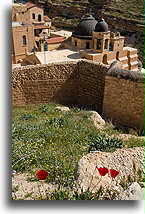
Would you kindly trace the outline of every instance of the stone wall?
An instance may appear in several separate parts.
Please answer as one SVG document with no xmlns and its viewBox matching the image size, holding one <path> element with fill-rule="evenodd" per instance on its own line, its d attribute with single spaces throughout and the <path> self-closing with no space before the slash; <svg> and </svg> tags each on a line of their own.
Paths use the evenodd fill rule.
<svg viewBox="0 0 145 214">
<path fill-rule="evenodd" d="M 95 110 L 101 115 L 102 113 L 102 109 L 104 93 L 105 77 L 108 70 L 106 66 L 84 60 L 83 63 L 81 62 L 78 63 L 79 69 L 79 83 L 78 100 L 78 104 L 79 106 Z"/>
<path fill-rule="evenodd" d="M 103 117 L 111 120 L 125 127 L 131 127 L 139 129 L 143 129 L 143 92 L 144 88 L 143 73 L 136 72 L 132 71 L 124 70 L 117 68 L 112 68 L 108 73 L 105 80 L 105 88 L 103 106 Z"/>
<path fill-rule="evenodd" d="M 58 63 L 53 63 L 45 65 L 27 66 L 13 68 L 13 72 L 12 76 L 13 86 L 12 90 L 13 94 L 12 99 L 14 105 L 21 105 L 54 102 L 69 106 L 78 106 L 96 111 L 106 119 L 110 119 L 120 125 L 134 128 L 143 129 L 143 74 L 141 73 L 115 68 L 109 70 L 106 66 L 86 60 L 79 61 L 66 62 Z"/>
<path fill-rule="evenodd" d="M 72 63 L 66 62 L 68 63 L 56 63 L 45 65 L 27 66 L 18 68 L 14 68 L 12 76 L 13 80 L 13 97 L 12 95 L 13 101 L 13 105 L 24 105 L 29 104 L 44 103 L 53 102 L 60 103 L 66 105 L 73 105 L 77 104 L 78 82 L 77 80 L 78 78 L 77 68 L 76 70 L 77 63 L 75 62 L 70 62 Z"/>
</svg>

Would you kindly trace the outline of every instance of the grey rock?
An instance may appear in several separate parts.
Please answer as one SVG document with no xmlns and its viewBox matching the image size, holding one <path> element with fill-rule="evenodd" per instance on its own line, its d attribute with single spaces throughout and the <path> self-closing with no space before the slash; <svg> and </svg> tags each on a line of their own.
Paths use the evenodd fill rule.
<svg viewBox="0 0 145 214">
<path fill-rule="evenodd" d="M 133 182 L 124 192 L 125 193 L 121 194 L 119 199 L 122 200 L 143 200 L 144 198 L 144 189 L 140 187 L 140 186 L 137 182 Z"/>
<path fill-rule="evenodd" d="M 69 107 L 62 107 L 59 106 L 55 108 L 58 109 L 63 112 L 65 112 L 70 111 Z"/>
</svg>

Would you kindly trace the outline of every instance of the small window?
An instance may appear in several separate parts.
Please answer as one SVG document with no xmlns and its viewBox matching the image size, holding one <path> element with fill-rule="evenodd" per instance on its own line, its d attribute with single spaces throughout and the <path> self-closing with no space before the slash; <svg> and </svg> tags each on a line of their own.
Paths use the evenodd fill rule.
<svg viewBox="0 0 145 214">
<path fill-rule="evenodd" d="M 23 35 L 23 45 L 26 46 L 26 37 L 27 36 Z"/>
<path fill-rule="evenodd" d="M 77 41 L 75 39 L 75 46 L 77 46 Z"/>
<path fill-rule="evenodd" d="M 86 49 L 90 49 L 90 43 L 88 41 L 86 44 Z"/>
<path fill-rule="evenodd" d="M 97 42 L 97 48 L 98 50 L 101 49 L 101 45 L 102 43 L 101 39 L 98 39 Z"/>
<path fill-rule="evenodd" d="M 38 17 L 38 21 L 42 22 L 41 21 L 41 14 L 39 14 Z"/>
<path fill-rule="evenodd" d="M 35 19 L 35 14 L 33 12 L 32 17 L 32 19 Z"/>
<path fill-rule="evenodd" d="M 113 51 L 113 45 L 110 41 L 109 48 L 110 49 L 108 50 Z"/>
<path fill-rule="evenodd" d="M 24 12 L 21 13 L 24 14 Z"/>
<path fill-rule="evenodd" d="M 105 42 L 105 47 L 103 48 L 108 49 L 108 41 L 110 40 L 106 39 Z"/>
</svg>

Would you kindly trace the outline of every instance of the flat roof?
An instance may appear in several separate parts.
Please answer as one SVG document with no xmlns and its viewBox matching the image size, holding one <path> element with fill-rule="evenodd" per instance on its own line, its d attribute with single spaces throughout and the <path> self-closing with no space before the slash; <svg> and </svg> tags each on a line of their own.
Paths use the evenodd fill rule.
<svg viewBox="0 0 145 214">
<path fill-rule="evenodd" d="M 49 29 L 50 27 L 49 26 L 41 25 L 36 25 L 35 24 L 34 29 Z"/>
<path fill-rule="evenodd" d="M 35 54 L 38 58 L 39 60 L 42 64 L 54 62 L 72 61 L 77 61 L 82 59 L 82 54 L 77 51 L 72 50 L 68 49 L 60 49 L 51 51 L 40 52 L 36 52 Z"/>
<path fill-rule="evenodd" d="M 46 39 L 46 42 L 49 44 L 57 43 L 62 42 L 66 39 L 63 37 L 53 37 L 55 38 Z"/>
</svg>

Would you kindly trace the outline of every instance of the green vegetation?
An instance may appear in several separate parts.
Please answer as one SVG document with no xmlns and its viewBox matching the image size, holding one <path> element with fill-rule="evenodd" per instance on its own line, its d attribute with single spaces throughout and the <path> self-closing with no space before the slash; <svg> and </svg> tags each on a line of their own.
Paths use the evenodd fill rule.
<svg viewBox="0 0 145 214">
<path fill-rule="evenodd" d="M 89 149 L 88 152 L 93 151 L 111 152 L 115 151 L 118 148 L 122 148 L 122 144 L 121 140 L 120 140 L 117 138 L 109 138 L 104 136 L 106 135 L 99 135 L 94 137 L 92 137 L 91 142 L 89 145 Z"/>
<path fill-rule="evenodd" d="M 56 17 L 54 18 L 55 22 L 60 22 L 70 25 L 76 26 L 80 23 L 80 19 L 76 19 L 78 18 L 74 19 L 76 18 L 70 19 L 63 16 L 58 16 L 60 17 Z"/>
<path fill-rule="evenodd" d="M 129 12 L 141 14 L 143 15 L 144 11 L 144 1 L 142 0 L 137 0 L 139 1 L 133 0 L 124 0 L 120 1 L 110 1 L 109 6 L 113 7 L 114 8 L 119 9 L 125 12 Z M 127 16 L 127 13 L 125 13 L 125 16 Z M 131 15 L 130 18 L 132 18 Z M 123 13 L 122 16 L 124 15 Z"/>
<path fill-rule="evenodd" d="M 90 114 L 89 112 L 78 108 L 72 108 L 71 111 L 63 112 L 56 108 L 57 104 L 48 104 L 44 105 L 33 105 L 22 107 L 13 107 L 12 137 L 12 161 L 13 169 L 19 172 L 33 172 L 42 169 L 49 172 L 48 181 L 61 184 L 64 186 L 69 186 L 73 184 L 75 167 L 78 161 L 90 150 L 106 151 L 113 151 L 117 148 L 124 147 L 128 147 L 143 146 L 143 140 L 127 140 L 122 142 L 116 138 L 120 134 L 120 130 L 115 130 L 113 126 L 109 123 L 106 123 L 106 127 L 101 131 L 94 126 L 91 120 L 89 120 Z M 111 137 L 113 135 L 116 137 Z"/>
</svg>

